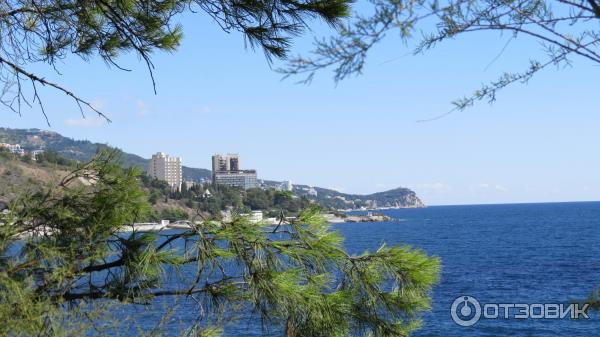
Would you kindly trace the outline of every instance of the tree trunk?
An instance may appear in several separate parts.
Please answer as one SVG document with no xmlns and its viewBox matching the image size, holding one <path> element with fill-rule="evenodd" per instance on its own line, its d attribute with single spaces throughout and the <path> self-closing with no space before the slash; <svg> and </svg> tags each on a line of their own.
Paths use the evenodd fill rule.
<svg viewBox="0 0 600 337">
<path fill-rule="evenodd" d="M 291 316 L 287 318 L 286 325 L 285 333 L 284 337 L 293 337 L 295 336 L 293 324 L 293 320 Z"/>
</svg>

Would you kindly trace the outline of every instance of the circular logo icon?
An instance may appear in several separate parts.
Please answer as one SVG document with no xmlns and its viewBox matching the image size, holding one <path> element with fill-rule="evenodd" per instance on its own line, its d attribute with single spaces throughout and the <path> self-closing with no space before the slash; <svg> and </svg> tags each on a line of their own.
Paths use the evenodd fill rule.
<svg viewBox="0 0 600 337">
<path fill-rule="evenodd" d="M 472 326 L 480 319 L 481 315 L 481 307 L 479 302 L 474 298 L 470 296 L 460 296 L 453 301 L 451 308 L 451 315 L 454 322 L 459 325 L 464 326 Z"/>
</svg>

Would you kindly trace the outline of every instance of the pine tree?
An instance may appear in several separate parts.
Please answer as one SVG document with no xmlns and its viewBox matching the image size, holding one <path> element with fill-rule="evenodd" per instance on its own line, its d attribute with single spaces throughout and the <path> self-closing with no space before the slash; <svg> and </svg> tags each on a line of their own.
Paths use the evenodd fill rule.
<svg viewBox="0 0 600 337">
<path fill-rule="evenodd" d="M 49 80 L 44 74 L 36 73 L 32 69 L 58 70 L 60 61 L 73 54 L 87 60 L 97 56 L 108 64 L 120 69 L 118 57 L 126 53 L 134 53 L 145 63 L 154 85 L 152 54 L 159 51 L 170 52 L 176 50 L 182 39 L 182 27 L 176 23 L 178 15 L 186 12 L 203 13 L 226 32 L 236 31 L 241 33 L 250 47 L 262 49 L 269 60 L 273 58 L 285 58 L 289 49 L 292 37 L 303 32 L 311 18 L 318 18 L 331 25 L 338 25 L 340 19 L 348 15 L 351 0 L 249 0 L 233 1 L 199 0 L 9 0 L 0 3 L 0 86 L 4 86 L 0 92 L 0 103 L 20 115 L 22 105 L 38 104 L 45 116 L 46 114 L 37 88 L 42 86 L 53 88 L 73 99 L 83 113 L 87 110 L 91 110 L 107 120 L 106 116 L 87 101 L 62 84 Z"/>
<path fill-rule="evenodd" d="M 228 223 L 207 220 L 188 230 L 163 233 L 122 232 L 123 226 L 141 219 L 150 209 L 147 196 L 140 186 L 139 173 L 135 168 L 122 169 L 115 162 L 114 153 L 102 152 L 94 160 L 80 165 L 59 183 L 38 193 L 25 194 L 10 204 L 10 211 L 2 216 L 0 230 L 0 334 L 48 336 L 80 335 L 84 332 L 100 334 L 95 325 L 117 305 L 145 305 L 162 296 L 194 297 L 199 302 L 198 321 L 191 324 L 182 334 L 201 336 L 216 334 L 221 331 L 224 318 L 250 310 L 260 316 L 264 322 L 280 328 L 286 337 L 349 336 L 359 335 L 386 336 L 406 336 L 420 325 L 419 313 L 429 308 L 431 288 L 438 278 L 439 261 L 416 249 L 382 246 L 374 252 L 351 256 L 344 250 L 342 237 L 330 228 L 317 208 L 306 209 L 290 225 L 270 226 L 240 217 Z M 177 270 L 183 274 L 175 289 L 167 281 Z"/>
</svg>

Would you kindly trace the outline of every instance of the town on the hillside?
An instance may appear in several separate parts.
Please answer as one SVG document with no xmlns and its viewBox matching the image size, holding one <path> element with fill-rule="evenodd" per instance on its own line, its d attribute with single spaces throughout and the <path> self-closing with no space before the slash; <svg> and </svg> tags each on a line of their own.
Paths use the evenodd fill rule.
<svg viewBox="0 0 600 337">
<path fill-rule="evenodd" d="M 141 183 L 148 193 L 153 212 L 149 217 L 141 220 L 140 226 L 152 228 L 187 226 L 195 220 L 196 210 L 204 215 L 227 221 L 237 215 L 244 215 L 256 222 L 277 223 L 293 219 L 299 211 L 311 204 L 316 204 L 325 209 L 329 222 L 355 222 L 388 220 L 373 211 L 388 208 L 424 207 L 417 196 L 410 190 L 401 188 L 369 195 L 344 194 L 330 189 L 300 184 L 293 184 L 291 180 L 279 181 L 259 179 L 257 170 L 243 167 L 240 154 L 214 154 L 211 158 L 211 171 L 183 166 L 183 157 L 173 156 L 165 152 L 157 152 L 148 160 L 131 154 L 121 153 L 137 160 L 123 163 L 124 167 L 135 165 L 142 169 Z M 115 149 L 107 145 L 74 140 L 43 130 L 6 130 L 0 143 L 0 151 L 39 170 L 52 170 L 52 163 L 59 165 L 63 171 L 92 156 L 95 148 Z M 361 216 L 345 214 L 350 210 L 366 211 Z"/>
</svg>

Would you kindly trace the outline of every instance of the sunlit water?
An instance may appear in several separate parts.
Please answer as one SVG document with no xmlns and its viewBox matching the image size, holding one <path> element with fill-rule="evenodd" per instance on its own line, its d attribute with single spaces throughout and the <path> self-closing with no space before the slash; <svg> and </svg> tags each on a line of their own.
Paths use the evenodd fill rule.
<svg viewBox="0 0 600 337">
<path fill-rule="evenodd" d="M 483 319 L 471 327 L 463 327 L 454 323 L 450 314 L 450 305 L 460 295 L 473 296 L 483 303 L 569 303 L 574 300 L 584 300 L 600 282 L 600 202 L 590 203 L 522 204 L 508 205 L 452 206 L 431 207 L 423 209 L 406 209 L 383 211 L 397 220 L 389 223 L 369 223 L 341 224 L 334 226 L 344 235 L 346 248 L 353 253 L 376 249 L 383 243 L 390 245 L 410 245 L 421 249 L 429 254 L 441 257 L 443 265 L 440 283 L 434 289 L 432 311 L 423 315 L 423 327 L 413 334 L 416 336 L 600 336 L 600 314 L 592 313 L 590 319 L 536 319 L 519 320 L 515 319 Z M 139 329 L 150 330 L 160 321 L 170 304 L 170 300 L 158 300 L 152 307 L 128 306 L 115 314 L 124 317 L 135 317 L 136 327 L 132 325 L 128 335 L 136 335 Z M 198 317 L 197 305 L 191 300 L 179 300 L 178 305 L 161 330 L 168 335 L 178 336 L 182 328 Z M 249 314 L 246 318 L 227 327 L 225 336 L 282 336 L 278 327 L 262 329 L 257 316 Z"/>
</svg>

